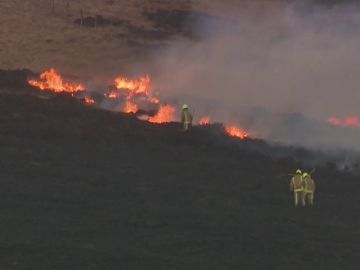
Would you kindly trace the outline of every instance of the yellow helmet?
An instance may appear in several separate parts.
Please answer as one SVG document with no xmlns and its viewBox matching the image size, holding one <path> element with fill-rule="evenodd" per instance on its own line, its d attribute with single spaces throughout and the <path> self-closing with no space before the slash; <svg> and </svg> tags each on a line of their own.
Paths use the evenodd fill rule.
<svg viewBox="0 0 360 270">
<path fill-rule="evenodd" d="M 309 176 L 309 174 L 305 172 L 304 172 L 302 176 L 305 178 Z"/>
<path fill-rule="evenodd" d="M 302 171 L 299 169 L 297 169 L 296 172 L 296 174 L 302 174 Z"/>
<path fill-rule="evenodd" d="M 182 107 L 182 109 L 188 109 L 190 107 L 186 104 L 183 104 Z"/>
</svg>

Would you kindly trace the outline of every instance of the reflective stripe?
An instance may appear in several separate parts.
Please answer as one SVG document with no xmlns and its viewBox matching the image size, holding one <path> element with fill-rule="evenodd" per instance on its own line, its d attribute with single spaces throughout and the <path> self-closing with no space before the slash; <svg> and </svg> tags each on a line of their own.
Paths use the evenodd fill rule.
<svg viewBox="0 0 360 270">
<path fill-rule="evenodd" d="M 300 192 L 304 190 L 301 188 L 299 189 L 295 189 L 294 192 Z"/>
<path fill-rule="evenodd" d="M 190 115 L 188 111 L 183 111 L 184 115 L 184 123 L 189 124 L 191 123 Z"/>
</svg>

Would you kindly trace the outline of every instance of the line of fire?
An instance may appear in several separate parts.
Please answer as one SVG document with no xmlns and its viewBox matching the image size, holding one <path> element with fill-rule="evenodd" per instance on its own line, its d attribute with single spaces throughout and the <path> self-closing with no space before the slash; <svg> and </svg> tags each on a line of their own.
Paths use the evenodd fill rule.
<svg viewBox="0 0 360 270">
<path fill-rule="evenodd" d="M 155 95 L 152 89 L 150 76 L 146 75 L 136 79 L 129 79 L 123 76 L 119 76 L 114 79 L 112 85 L 106 88 L 106 92 L 102 94 L 101 98 L 111 103 L 117 104 L 121 104 L 120 111 L 129 114 L 134 114 L 140 119 L 155 124 L 162 124 L 176 121 L 176 109 L 174 105 L 168 104 L 163 102 Z M 56 93 L 66 93 L 79 98 L 87 105 L 97 105 L 99 97 L 95 97 L 91 93 L 87 91 L 85 85 L 81 83 L 68 82 L 64 80 L 61 74 L 53 68 L 41 73 L 39 79 L 29 79 L 28 83 L 40 91 L 48 91 Z M 356 116 L 345 117 L 343 120 L 334 116 L 327 119 L 327 124 L 334 126 L 345 128 L 360 128 L 360 119 Z M 231 124 L 225 124 L 224 129 L 227 135 L 239 139 L 245 139 L 253 137 L 254 132 L 250 132 L 241 127 Z M 212 124 L 212 117 L 207 115 L 200 118 L 198 122 L 199 126 L 206 126 Z"/>
<path fill-rule="evenodd" d="M 102 94 L 102 98 L 109 102 L 113 102 L 117 104 L 122 104 L 120 110 L 125 113 L 136 115 L 139 119 L 147 121 L 154 124 L 162 124 L 176 121 L 176 109 L 173 105 L 164 103 L 156 96 L 152 92 L 151 81 L 150 76 L 146 75 L 136 79 L 129 79 L 123 76 L 119 76 L 114 79 L 112 85 L 107 88 L 106 92 Z M 53 68 L 41 73 L 39 79 L 29 79 L 28 83 L 40 91 L 48 91 L 56 93 L 66 93 L 79 98 L 87 105 L 95 105 L 98 103 L 97 98 L 91 95 L 86 89 L 85 85 L 81 83 L 74 83 L 65 81 L 60 73 Z M 225 132 L 230 136 L 235 138 L 244 139 L 249 138 L 249 132 L 242 128 L 235 125 L 225 125 Z M 205 116 L 200 119 L 198 124 L 202 126 L 210 125 L 212 121 L 210 116 Z"/>
</svg>

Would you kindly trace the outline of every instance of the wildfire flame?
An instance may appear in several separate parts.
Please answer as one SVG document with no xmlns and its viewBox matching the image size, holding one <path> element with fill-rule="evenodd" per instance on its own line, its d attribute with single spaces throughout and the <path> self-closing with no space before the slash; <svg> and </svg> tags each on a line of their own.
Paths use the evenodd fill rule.
<svg viewBox="0 0 360 270">
<path fill-rule="evenodd" d="M 107 98 L 112 99 L 117 99 L 118 98 L 118 94 L 113 91 L 109 92 L 111 93 L 106 93 L 103 95 Z"/>
<path fill-rule="evenodd" d="M 61 76 L 55 69 L 51 68 L 51 69 L 40 74 L 40 80 L 28 80 L 28 83 L 33 86 L 38 88 L 41 90 L 50 90 L 57 93 L 63 92 L 72 93 L 80 92 L 85 90 L 85 88 L 82 84 L 78 84 L 65 82 Z"/>
<path fill-rule="evenodd" d="M 174 120 L 174 115 L 175 109 L 173 106 L 169 105 L 161 105 L 156 115 L 152 117 L 151 117 L 147 120 L 151 123 L 155 123 L 160 124 L 170 122 Z"/>
<path fill-rule="evenodd" d="M 340 119 L 339 119 L 335 117 L 331 117 L 327 120 L 327 124 L 328 123 L 335 126 L 340 126 L 342 124 Z"/>
<path fill-rule="evenodd" d="M 336 117 L 330 117 L 327 121 L 328 124 L 335 126 L 349 127 L 353 127 L 360 128 L 360 118 L 356 116 L 350 116 L 348 117 L 347 117 L 343 120 L 342 120 Z"/>
<path fill-rule="evenodd" d="M 152 95 L 151 90 L 151 81 L 149 76 L 146 75 L 134 80 L 126 78 L 122 76 L 115 77 L 114 83 L 115 89 L 109 92 L 104 94 L 105 97 L 111 99 L 118 99 L 122 97 L 126 100 L 123 108 L 123 112 L 128 113 L 135 113 L 139 110 L 137 102 L 140 100 L 153 104 L 160 104 L 160 100 Z"/>
<path fill-rule="evenodd" d="M 150 99 L 149 97 L 149 101 L 154 104 L 159 104 L 160 102 L 160 100 L 159 99 L 155 97 L 151 97 Z"/>
<path fill-rule="evenodd" d="M 119 90 L 125 89 L 130 91 L 130 95 L 143 94 L 147 96 L 150 95 L 150 77 L 147 75 L 135 80 L 131 80 L 120 76 L 115 79 L 115 87 Z"/>
<path fill-rule="evenodd" d="M 151 82 L 150 77 L 146 75 L 135 80 L 131 80 L 121 76 L 115 78 L 114 83 L 115 88 L 104 94 L 104 97 L 110 99 L 119 99 L 123 97 L 125 102 L 122 110 L 126 113 L 136 113 L 139 108 L 138 101 L 143 102 L 147 102 L 152 104 L 156 104 L 159 108 L 156 115 L 148 118 L 146 120 L 151 123 L 160 124 L 174 121 L 175 108 L 170 105 L 163 105 L 159 99 L 152 94 L 151 89 Z M 81 84 L 65 82 L 60 74 L 53 68 L 52 68 L 40 74 L 40 80 L 28 80 L 29 84 L 41 90 L 49 90 L 58 93 L 62 93 L 64 92 L 73 94 L 79 92 L 85 91 L 85 87 Z M 346 118 L 343 122 L 335 117 L 328 118 L 328 123 L 335 125 L 360 127 L 359 118 L 355 116 Z M 235 126 L 226 126 L 225 129 L 226 133 L 230 136 L 242 139 L 249 137 L 249 134 L 244 130 Z M 85 96 L 83 99 L 84 103 L 89 105 L 96 104 L 96 101 L 90 96 Z M 199 120 L 199 125 L 208 125 L 210 122 L 210 117 L 205 117 Z"/>
<path fill-rule="evenodd" d="M 92 97 L 86 96 L 85 95 L 84 100 L 85 104 L 92 105 L 96 103 L 94 99 Z"/>
<path fill-rule="evenodd" d="M 209 125 L 210 123 L 210 117 L 203 117 L 205 118 L 201 118 L 199 122 L 200 125 Z"/>
<path fill-rule="evenodd" d="M 226 133 L 230 136 L 235 137 L 242 139 L 248 138 L 249 136 L 248 132 L 238 127 L 234 126 L 226 126 L 225 129 Z"/>
<path fill-rule="evenodd" d="M 125 113 L 136 113 L 138 110 L 138 108 L 136 104 L 131 102 L 132 101 L 127 101 L 124 106 L 124 109 L 123 109 Z"/>
</svg>

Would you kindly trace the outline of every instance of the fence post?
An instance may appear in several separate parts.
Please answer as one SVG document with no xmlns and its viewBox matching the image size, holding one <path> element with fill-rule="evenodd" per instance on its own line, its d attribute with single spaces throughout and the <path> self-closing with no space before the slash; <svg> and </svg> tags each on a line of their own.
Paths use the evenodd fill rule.
<svg viewBox="0 0 360 270">
<path fill-rule="evenodd" d="M 52 7 L 51 6 L 52 12 L 53 13 L 55 13 L 55 0 L 50 0 L 52 1 L 51 5 Z"/>
<path fill-rule="evenodd" d="M 83 14 L 83 10 L 81 7 L 81 21 L 80 25 L 83 26 L 83 19 L 84 21 Z"/>
<path fill-rule="evenodd" d="M 70 16 L 70 1 L 68 0 L 66 2 L 66 4 L 67 16 Z"/>
</svg>

